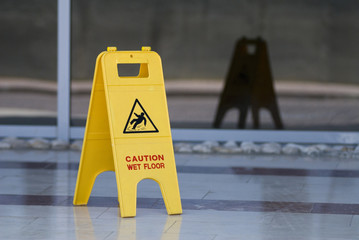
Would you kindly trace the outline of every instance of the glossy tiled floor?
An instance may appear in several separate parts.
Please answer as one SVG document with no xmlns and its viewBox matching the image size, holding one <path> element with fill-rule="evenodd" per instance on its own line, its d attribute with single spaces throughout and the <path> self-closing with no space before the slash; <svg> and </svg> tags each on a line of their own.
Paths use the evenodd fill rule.
<svg viewBox="0 0 359 240">
<path fill-rule="evenodd" d="M 139 183 L 138 190 L 137 216 L 133 218 L 120 219 L 117 204 L 117 194 L 114 173 L 108 172 L 101 174 L 96 181 L 89 203 L 87 207 L 73 207 L 72 202 L 80 153 L 71 151 L 0 151 L 0 239 L 147 239 L 204 239 L 208 240 L 237 239 L 289 239 L 293 240 L 322 239 L 359 239 L 359 159 L 350 159 L 292 156 L 210 155 L 176 154 L 177 167 L 184 214 L 176 216 L 167 216 L 158 185 L 154 181 L 146 180 Z"/>
</svg>

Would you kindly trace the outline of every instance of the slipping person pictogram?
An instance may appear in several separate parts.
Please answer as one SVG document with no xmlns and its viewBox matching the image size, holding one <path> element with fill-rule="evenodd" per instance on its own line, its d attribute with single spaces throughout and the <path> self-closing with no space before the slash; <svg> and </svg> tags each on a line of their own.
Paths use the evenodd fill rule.
<svg viewBox="0 0 359 240">
<path fill-rule="evenodd" d="M 152 133 L 159 132 L 157 128 L 146 111 L 141 104 L 138 99 L 135 99 L 135 101 L 132 108 L 125 126 L 123 132 L 124 133 Z"/>
<path fill-rule="evenodd" d="M 135 113 L 134 113 L 137 117 L 137 119 L 133 119 L 130 123 L 131 125 L 134 124 L 132 128 L 132 129 L 136 129 L 137 125 L 141 124 L 144 120 L 144 126 L 146 126 L 147 122 L 146 118 L 144 116 L 144 112 L 143 112 L 139 115 Z"/>
</svg>

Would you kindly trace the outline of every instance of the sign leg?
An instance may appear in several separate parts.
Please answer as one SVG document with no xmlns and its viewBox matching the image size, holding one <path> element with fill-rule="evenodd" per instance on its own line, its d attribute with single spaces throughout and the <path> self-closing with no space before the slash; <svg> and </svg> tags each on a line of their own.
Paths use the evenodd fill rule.
<svg viewBox="0 0 359 240">
<path fill-rule="evenodd" d="M 170 179 L 162 179 L 160 186 L 162 194 L 166 207 L 167 211 L 169 215 L 180 214 L 182 213 L 182 209 L 180 196 L 179 189 L 177 181 L 177 176 L 175 179 L 174 177 Z M 167 193 L 172 193 L 170 194 Z"/>
<path fill-rule="evenodd" d="M 114 167 L 110 139 L 104 140 L 88 140 L 84 142 L 84 147 L 79 168 L 76 187 L 73 204 L 76 205 L 86 205 L 90 196 L 96 177 L 101 173 L 105 171 L 114 171 Z"/>
<path fill-rule="evenodd" d="M 137 191 L 137 183 L 136 183 L 129 181 L 125 183 L 121 183 L 119 178 L 118 180 L 119 183 L 118 188 L 118 198 L 121 215 L 121 217 L 135 217 L 136 215 L 136 211 Z"/>
</svg>

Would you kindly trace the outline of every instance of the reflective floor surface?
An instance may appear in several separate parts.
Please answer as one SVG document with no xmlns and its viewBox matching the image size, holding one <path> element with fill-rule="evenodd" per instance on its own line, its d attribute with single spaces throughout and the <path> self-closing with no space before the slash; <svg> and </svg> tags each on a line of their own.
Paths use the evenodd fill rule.
<svg viewBox="0 0 359 240">
<path fill-rule="evenodd" d="M 168 216 L 162 198 L 159 187 L 153 180 L 142 180 L 138 186 L 137 214 L 136 218 L 121 218 L 117 204 L 117 194 L 115 176 L 113 172 L 105 172 L 98 177 L 94 186 L 88 206 L 73 207 L 72 202 L 75 186 L 80 153 L 72 151 L 19 151 L 1 150 L 0 158 L 0 239 L 162 239 L 202 239 L 211 240 L 234 239 L 289 239 L 293 240 L 322 239 L 359 239 L 359 159 L 346 158 L 275 155 L 222 155 L 176 154 L 176 159 L 183 210 L 183 215 Z"/>
</svg>

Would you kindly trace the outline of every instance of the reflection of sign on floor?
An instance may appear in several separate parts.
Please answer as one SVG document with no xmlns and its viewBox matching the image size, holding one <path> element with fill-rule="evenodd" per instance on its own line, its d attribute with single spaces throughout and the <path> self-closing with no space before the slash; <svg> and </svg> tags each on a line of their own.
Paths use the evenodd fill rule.
<svg viewBox="0 0 359 240">
<path fill-rule="evenodd" d="M 159 132 L 155 125 L 141 104 L 138 99 L 136 99 L 133 106 L 131 111 L 124 129 L 123 133 L 144 133 L 149 132 L 147 133 Z"/>
</svg>

